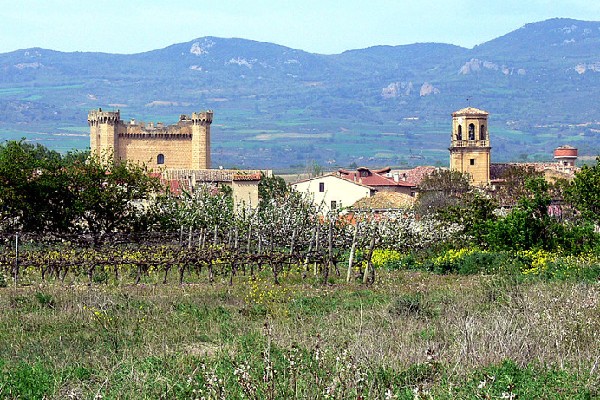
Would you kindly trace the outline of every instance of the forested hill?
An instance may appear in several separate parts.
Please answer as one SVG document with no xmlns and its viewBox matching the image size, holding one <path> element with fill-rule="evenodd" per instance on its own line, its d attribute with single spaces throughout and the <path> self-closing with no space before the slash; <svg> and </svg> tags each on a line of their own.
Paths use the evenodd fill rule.
<svg viewBox="0 0 600 400">
<path fill-rule="evenodd" d="M 61 150 L 88 146 L 86 120 L 88 110 L 99 107 L 121 109 L 122 117 L 173 123 L 180 114 L 203 109 L 214 109 L 213 159 L 219 164 L 243 167 L 288 167 L 316 163 L 325 165 L 447 163 L 450 113 L 469 104 L 490 111 L 494 160 L 549 158 L 552 148 L 567 143 L 579 147 L 582 154 L 593 155 L 600 152 L 600 110 L 595 99 L 600 88 L 600 22 L 554 19 L 532 24 L 470 49 L 446 44 L 426 43 L 398 46 L 379 46 L 331 55 L 314 54 L 269 43 L 246 40 L 206 37 L 148 52 L 128 55 L 77 52 L 67 53 L 35 48 L 0 54 L 0 133 L 7 138 L 27 137 Z"/>
</svg>

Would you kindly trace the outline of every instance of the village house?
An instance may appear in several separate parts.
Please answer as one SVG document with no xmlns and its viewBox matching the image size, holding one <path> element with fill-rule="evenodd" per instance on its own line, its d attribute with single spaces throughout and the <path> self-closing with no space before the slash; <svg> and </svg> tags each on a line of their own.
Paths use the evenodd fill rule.
<svg viewBox="0 0 600 400">
<path fill-rule="evenodd" d="M 221 187 L 225 186 L 230 187 L 235 208 L 246 207 L 254 208 L 258 205 L 259 199 L 258 185 L 263 176 L 268 177 L 272 177 L 272 171 L 268 170 L 243 170 L 221 169 L 185 170 L 179 170 L 171 169 L 166 170 L 159 174 L 161 181 L 167 183 L 172 193 L 181 193 L 182 191 L 193 192 L 201 184 L 209 184 L 216 187 Z"/>
<path fill-rule="evenodd" d="M 375 170 L 360 166 L 355 172 L 341 169 L 337 172 L 296 182 L 291 185 L 293 190 L 306 194 L 322 213 L 351 207 L 360 199 L 373 196 L 379 192 L 393 192 L 403 194 L 411 197 L 415 196 L 415 185 L 396 174 L 390 176 L 391 168 L 387 168 Z"/>
<path fill-rule="evenodd" d="M 364 167 L 360 167 L 355 171 L 350 171 L 343 169 L 338 170 L 339 176 L 347 180 L 360 183 L 371 187 L 377 192 L 397 192 L 412 196 L 415 196 L 415 185 L 411 182 L 407 180 L 407 175 L 403 173 L 402 177 L 399 173 L 392 173 L 390 167 L 374 170 Z"/>
</svg>

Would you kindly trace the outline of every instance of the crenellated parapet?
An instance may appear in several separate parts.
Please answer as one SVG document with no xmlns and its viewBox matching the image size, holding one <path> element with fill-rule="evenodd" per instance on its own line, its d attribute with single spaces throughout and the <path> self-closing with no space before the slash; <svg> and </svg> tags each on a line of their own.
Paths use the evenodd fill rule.
<svg viewBox="0 0 600 400">
<path fill-rule="evenodd" d="M 213 113 L 212 110 L 208 110 L 204 112 L 192 113 L 191 119 L 193 124 L 196 125 L 210 125 L 212 122 L 213 117 Z"/>
<path fill-rule="evenodd" d="M 91 126 L 97 126 L 100 124 L 118 125 L 121 122 L 120 117 L 120 110 L 114 111 L 104 111 L 100 108 L 97 110 L 93 110 L 89 111 L 88 116 L 88 124 Z"/>
</svg>

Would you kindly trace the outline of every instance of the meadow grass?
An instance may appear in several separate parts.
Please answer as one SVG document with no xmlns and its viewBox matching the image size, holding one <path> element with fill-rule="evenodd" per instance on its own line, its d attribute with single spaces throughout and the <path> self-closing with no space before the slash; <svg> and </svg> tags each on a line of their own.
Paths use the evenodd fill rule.
<svg viewBox="0 0 600 400">
<path fill-rule="evenodd" d="M 0 289 L 0 398 L 42 399 L 271 398 L 443 398 L 593 398 L 600 395 L 600 288 L 597 283 L 531 280 L 524 281 L 501 275 L 438 275 L 426 272 L 380 271 L 378 283 L 369 287 L 334 279 L 325 287 L 312 278 L 302 279 L 296 271 L 283 274 L 280 285 L 274 285 L 267 275 L 235 277 L 232 287 L 225 278 L 209 285 L 202 276 L 197 282 L 182 285 L 154 283 L 153 277 L 146 277 L 146 284 L 132 285 L 115 282 L 96 285 L 47 283 Z"/>
</svg>

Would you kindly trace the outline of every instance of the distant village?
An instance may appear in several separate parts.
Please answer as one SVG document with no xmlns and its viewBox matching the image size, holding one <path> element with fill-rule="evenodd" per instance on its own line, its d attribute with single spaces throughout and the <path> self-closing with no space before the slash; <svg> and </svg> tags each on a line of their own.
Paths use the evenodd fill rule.
<svg viewBox="0 0 600 400">
<path fill-rule="evenodd" d="M 199 184 L 224 185 L 231 187 L 235 206 L 257 206 L 259 201 L 258 185 L 262 177 L 273 177 L 272 170 L 211 169 L 210 129 L 214 112 L 210 111 L 194 113 L 190 116 L 181 115 L 177 124 L 165 126 L 161 123 L 146 123 L 132 119 L 127 122 L 121 120 L 120 111 L 105 111 L 99 109 L 88 112 L 88 121 L 90 128 L 90 146 L 92 154 L 98 155 L 111 154 L 115 161 L 124 160 L 145 164 L 175 193 L 194 190 Z M 444 168 L 430 166 L 418 166 L 411 169 L 395 170 L 388 167 L 375 168 L 359 167 L 354 170 L 341 169 L 337 171 L 288 182 L 292 189 L 307 195 L 322 213 L 343 210 L 360 210 L 379 211 L 411 208 L 415 202 L 423 179 Z M 471 106 L 452 113 L 449 145 L 450 171 L 457 171 L 468 176 L 473 186 L 493 192 L 504 183 L 504 173 L 510 166 L 519 166 L 543 174 L 547 181 L 572 178 L 577 169 L 576 164 L 578 153 L 576 148 L 566 145 L 554 149 L 554 162 L 544 163 L 492 163 L 492 144 L 488 127 L 488 112 Z"/>
</svg>

